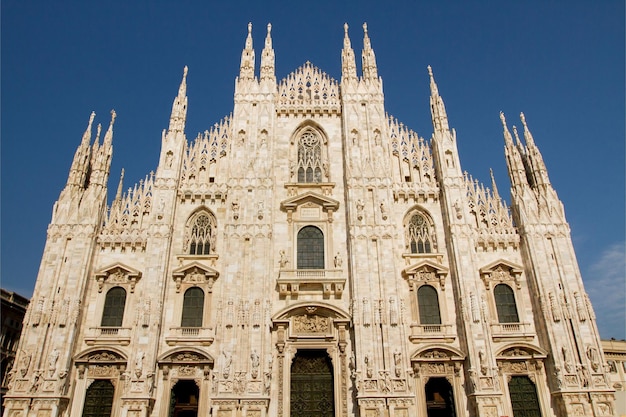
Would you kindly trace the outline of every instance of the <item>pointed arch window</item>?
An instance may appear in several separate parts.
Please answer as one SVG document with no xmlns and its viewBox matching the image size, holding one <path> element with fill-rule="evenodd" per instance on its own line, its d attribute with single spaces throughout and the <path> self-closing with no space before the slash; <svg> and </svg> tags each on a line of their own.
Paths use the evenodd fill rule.
<svg viewBox="0 0 626 417">
<path fill-rule="evenodd" d="M 111 415 L 115 388 L 109 379 L 100 379 L 94 381 L 89 387 L 86 392 L 85 400 L 83 410 L 82 417 L 110 417 Z"/>
<path fill-rule="evenodd" d="M 201 212 L 193 217 L 188 227 L 188 231 L 187 242 L 189 254 L 194 255 L 208 255 L 215 251 L 216 222 L 214 216 L 206 212 Z"/>
<path fill-rule="evenodd" d="M 122 327 L 126 298 L 126 290 L 121 287 L 114 287 L 108 291 L 106 295 L 101 324 L 102 327 Z"/>
<path fill-rule="evenodd" d="M 437 290 L 433 287 L 429 285 L 423 285 L 418 290 L 417 298 L 418 297 L 419 314 L 420 324 L 441 324 L 441 320 L 439 304 Z"/>
<path fill-rule="evenodd" d="M 299 231 L 297 237 L 297 269 L 325 269 L 324 254 L 324 237 L 322 231 L 318 228 L 314 226 L 306 226 Z"/>
<path fill-rule="evenodd" d="M 203 290 L 197 287 L 191 287 L 184 293 L 181 327 L 202 327 L 203 322 L 204 304 L 204 300 L 205 296 Z"/>
<path fill-rule="evenodd" d="M 300 136 L 298 141 L 297 156 L 297 175 L 299 183 L 319 183 L 323 181 L 322 141 L 320 134 L 312 129 L 306 129 Z"/>
<path fill-rule="evenodd" d="M 410 253 L 433 253 L 433 240 L 431 228 L 428 220 L 422 213 L 416 213 L 411 216 L 406 228 L 406 234 L 408 246 L 410 250 Z"/>
<path fill-rule="evenodd" d="M 494 289 L 494 295 L 499 323 L 519 323 L 519 319 L 513 289 L 509 286 L 505 284 L 498 284 Z"/>
</svg>

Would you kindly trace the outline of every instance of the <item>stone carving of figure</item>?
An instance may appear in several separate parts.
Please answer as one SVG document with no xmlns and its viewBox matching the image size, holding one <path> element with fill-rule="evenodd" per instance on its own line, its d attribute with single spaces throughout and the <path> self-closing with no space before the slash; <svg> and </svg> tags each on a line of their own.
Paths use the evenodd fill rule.
<svg viewBox="0 0 626 417">
<path fill-rule="evenodd" d="M 222 369 L 222 375 L 224 379 L 228 379 L 230 375 L 230 371 L 232 362 L 232 357 L 230 353 L 230 352 L 223 348 L 222 353 L 223 358 Z"/>
<path fill-rule="evenodd" d="M 597 349 L 591 346 L 589 346 L 587 350 L 587 357 L 589 358 L 593 371 L 596 372 L 598 371 L 600 365 L 600 361 Z"/>
<path fill-rule="evenodd" d="M 479 353 L 480 370 L 482 375 L 487 375 L 487 367 L 485 361 L 485 354 L 483 350 L 480 350 Z"/>
<path fill-rule="evenodd" d="M 236 221 L 239 217 L 239 209 L 240 207 L 238 201 L 233 201 L 231 205 L 233 213 L 233 217 Z"/>
<path fill-rule="evenodd" d="M 568 352 L 566 347 L 562 347 L 562 352 L 563 360 L 566 372 L 568 373 L 572 373 L 574 371 L 573 366 L 569 358 Z"/>
<path fill-rule="evenodd" d="M 58 358 L 59 358 L 59 352 L 55 347 L 50 353 L 48 359 L 48 368 L 50 376 L 51 377 L 53 376 L 56 371 Z"/>
<path fill-rule="evenodd" d="M 280 258 L 279 260 L 279 264 L 280 268 L 285 268 L 289 262 L 287 259 L 286 254 L 284 250 L 281 250 L 279 253 Z"/>
<path fill-rule="evenodd" d="M 253 379 L 256 379 L 258 375 L 259 363 L 259 356 L 255 349 L 253 350 L 250 355 L 251 365 L 251 375 Z"/>
<path fill-rule="evenodd" d="M 145 355 L 145 353 L 141 350 L 140 349 L 137 353 L 135 360 L 135 374 L 138 379 L 142 374 L 143 368 L 143 363 Z"/>
<path fill-rule="evenodd" d="M 401 375 L 401 353 L 398 349 L 393 353 L 395 369 L 394 367 L 395 375 L 399 379 Z"/>
<path fill-rule="evenodd" d="M 383 221 L 384 220 L 386 220 L 388 218 L 387 209 L 385 202 L 386 201 L 382 201 L 380 204 L 380 209 Z"/>
<path fill-rule="evenodd" d="M 166 154 L 166 158 L 165 162 L 166 168 L 171 168 L 172 166 L 173 153 L 169 152 Z"/>
<path fill-rule="evenodd" d="M 23 377 L 27 374 L 28 370 L 31 360 L 31 355 L 29 352 L 23 351 L 23 355 L 21 359 L 20 360 L 20 366 L 19 371 L 21 376 Z"/>
<path fill-rule="evenodd" d="M 366 367 L 366 374 L 367 378 L 372 378 L 373 376 L 373 371 L 370 357 L 368 356 L 370 355 L 365 355 L 364 360 Z"/>
<path fill-rule="evenodd" d="M 363 201 L 361 199 L 358 199 L 356 203 L 357 213 L 357 217 L 360 221 L 363 217 L 364 204 Z"/>
<path fill-rule="evenodd" d="M 342 266 L 342 258 L 340 253 L 338 251 L 334 258 L 334 266 L 337 268 L 341 268 Z"/>
</svg>

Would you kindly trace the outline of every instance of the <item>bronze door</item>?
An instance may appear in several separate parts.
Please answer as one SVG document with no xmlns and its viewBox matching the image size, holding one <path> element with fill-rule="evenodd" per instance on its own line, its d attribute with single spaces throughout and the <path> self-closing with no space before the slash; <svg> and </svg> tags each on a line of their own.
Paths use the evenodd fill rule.
<svg viewBox="0 0 626 417">
<path fill-rule="evenodd" d="M 334 388 L 332 364 L 325 350 L 299 350 L 294 359 L 291 369 L 291 399 L 290 403 L 291 417 L 334 417 Z"/>
</svg>

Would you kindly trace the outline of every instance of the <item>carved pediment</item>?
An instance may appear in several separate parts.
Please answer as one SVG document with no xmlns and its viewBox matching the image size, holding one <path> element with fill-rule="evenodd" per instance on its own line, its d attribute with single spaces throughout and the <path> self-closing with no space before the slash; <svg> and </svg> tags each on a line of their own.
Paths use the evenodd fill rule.
<svg viewBox="0 0 626 417">
<path fill-rule="evenodd" d="M 114 364 L 123 363 L 127 363 L 127 358 L 121 352 L 117 352 L 109 349 L 105 350 L 101 349 L 95 350 L 90 350 L 81 354 L 76 357 L 75 361 L 78 365 L 78 363 L 116 363 Z"/>
<path fill-rule="evenodd" d="M 176 283 L 176 291 L 179 292 L 180 288 L 183 283 L 195 285 L 201 285 L 206 284 L 210 290 L 211 289 L 215 281 L 219 276 L 219 272 L 198 262 L 194 262 L 174 270 L 172 273 L 173 278 Z"/>
<path fill-rule="evenodd" d="M 445 290 L 445 279 L 449 271 L 447 267 L 428 259 L 425 259 L 415 264 L 411 265 L 403 270 L 402 274 L 412 288 L 421 282 L 435 282 L 440 284 L 442 290 Z"/>
<path fill-rule="evenodd" d="M 281 202 L 281 209 L 287 211 L 295 211 L 300 206 L 312 207 L 317 206 L 322 207 L 324 211 L 335 211 L 339 208 L 339 203 L 338 201 L 319 194 L 311 191 L 292 197 Z"/>
<path fill-rule="evenodd" d="M 461 361 L 465 359 L 465 355 L 460 351 L 456 349 L 451 348 L 447 346 L 446 347 L 437 345 L 432 345 L 418 351 L 412 356 L 411 361 L 418 361 L 422 362 L 427 361 Z"/>
<path fill-rule="evenodd" d="M 127 266 L 121 263 L 116 263 L 105 268 L 95 273 L 95 278 L 98 283 L 98 292 L 102 292 L 103 287 L 105 282 L 113 284 L 128 284 L 130 287 L 130 293 L 134 292 L 135 284 L 141 277 L 141 272 L 133 268 Z"/>
<path fill-rule="evenodd" d="M 501 259 L 484 267 L 479 270 L 481 278 L 485 284 L 487 290 L 491 289 L 490 282 L 494 284 L 506 282 L 515 282 L 517 289 L 521 288 L 520 278 L 523 271 L 522 267 L 503 259 Z"/>
<path fill-rule="evenodd" d="M 505 347 L 495 356 L 499 359 L 518 359 L 541 358 L 547 358 L 547 352 L 540 348 L 529 344 L 525 344 L 521 345 L 517 344 L 519 345 Z"/>
<path fill-rule="evenodd" d="M 183 350 L 176 350 L 167 352 L 158 359 L 159 364 L 191 364 L 195 365 L 204 364 L 210 364 L 214 363 L 213 357 L 197 349 L 187 349 Z"/>
</svg>

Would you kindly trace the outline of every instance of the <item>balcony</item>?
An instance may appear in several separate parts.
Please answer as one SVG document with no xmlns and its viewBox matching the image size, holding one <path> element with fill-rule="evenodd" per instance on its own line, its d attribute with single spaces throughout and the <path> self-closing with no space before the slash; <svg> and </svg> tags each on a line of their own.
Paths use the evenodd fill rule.
<svg viewBox="0 0 626 417">
<path fill-rule="evenodd" d="M 531 340 L 535 338 L 535 333 L 530 323 L 492 323 L 491 326 L 492 337 L 495 342 L 512 339 L 519 340 Z"/>
<path fill-rule="evenodd" d="M 323 269 L 298 269 L 294 270 L 280 270 L 277 281 L 278 289 L 281 296 L 291 295 L 296 296 L 300 293 L 322 293 L 325 298 L 329 298 L 333 293 L 336 298 L 340 298 L 345 287 L 346 279 L 341 269 L 335 269 L 331 270 Z"/>
<path fill-rule="evenodd" d="M 210 346 L 214 340 L 214 333 L 213 328 L 209 327 L 171 327 L 165 338 L 166 343 L 171 346 L 182 345 L 195 345 Z"/>
<path fill-rule="evenodd" d="M 412 343 L 432 342 L 436 341 L 449 343 L 454 341 L 456 338 L 456 333 L 453 324 L 411 324 L 411 333 L 409 337 Z"/>
<path fill-rule="evenodd" d="M 131 328 L 125 327 L 90 327 L 86 333 L 85 342 L 89 346 L 101 344 L 117 344 L 125 346 L 130 345 Z"/>
</svg>

